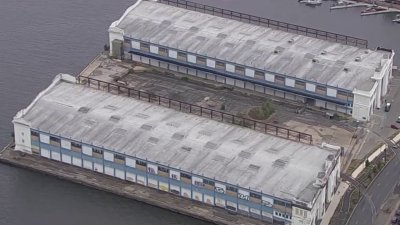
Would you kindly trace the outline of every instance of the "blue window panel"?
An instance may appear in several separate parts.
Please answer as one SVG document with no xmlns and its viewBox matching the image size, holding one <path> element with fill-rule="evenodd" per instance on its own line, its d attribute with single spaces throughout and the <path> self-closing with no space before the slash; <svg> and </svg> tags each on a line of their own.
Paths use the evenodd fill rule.
<svg viewBox="0 0 400 225">
<path fill-rule="evenodd" d="M 254 203 L 249 201 L 239 200 L 239 204 L 242 204 L 250 207 L 253 208 L 261 210 L 261 204 Z"/>
<path fill-rule="evenodd" d="M 148 178 L 150 178 L 158 181 L 159 179 L 159 177 L 158 176 L 154 174 L 148 174 L 150 173 L 147 174 Z"/>
<path fill-rule="evenodd" d="M 180 187 L 182 183 L 178 180 L 169 179 L 170 184 L 172 185 L 179 186 Z"/>
<path fill-rule="evenodd" d="M 137 174 L 138 172 L 139 171 L 134 168 L 128 167 L 125 168 L 126 172 L 129 172 Z"/>
<path fill-rule="evenodd" d="M 180 181 L 180 185 L 182 188 L 191 189 L 191 187 L 192 185 L 181 182 Z"/>
<path fill-rule="evenodd" d="M 216 192 L 215 195 L 216 197 L 226 200 L 233 202 L 237 202 L 238 199 L 235 197 L 234 197 L 227 195 L 219 193 Z"/>
<path fill-rule="evenodd" d="M 273 208 L 264 206 L 262 206 L 262 211 L 266 212 L 273 213 Z"/>
<path fill-rule="evenodd" d="M 82 159 L 85 160 L 90 161 L 94 161 L 92 160 L 93 158 L 92 157 L 84 154 L 82 154 Z"/>
<path fill-rule="evenodd" d="M 91 157 L 93 162 L 101 164 L 103 163 L 103 160 L 95 157 Z"/>
<path fill-rule="evenodd" d="M 106 166 L 110 167 L 115 168 L 114 165 L 114 163 L 106 160 L 104 160 L 104 166 Z"/>
<path fill-rule="evenodd" d="M 122 165 L 117 163 L 111 162 L 113 161 L 104 160 L 104 165 L 106 165 L 117 169 L 124 170 L 125 170 L 125 165 Z"/>
<path fill-rule="evenodd" d="M 31 142 L 31 146 L 32 145 L 39 147 L 40 145 L 39 146 L 39 141 L 36 141 L 32 140 Z"/>
<path fill-rule="evenodd" d="M 41 143 L 40 142 L 40 146 L 52 151 L 55 151 L 60 152 L 60 148 L 58 147 L 53 146 L 49 144 Z"/>
<path fill-rule="evenodd" d="M 207 189 L 198 187 L 193 185 L 192 188 L 193 191 L 195 191 L 209 195 L 213 196 L 214 195 L 214 191 Z"/>
<path fill-rule="evenodd" d="M 157 176 L 159 181 L 161 181 L 167 183 L 168 183 L 170 179 L 165 177 Z"/>
<path fill-rule="evenodd" d="M 74 157 L 78 158 L 82 158 L 81 157 L 82 154 L 80 152 L 76 152 L 65 149 L 62 148 L 61 151 L 63 154 L 67 154 Z"/>
<path fill-rule="evenodd" d="M 139 170 L 135 170 L 134 174 L 135 173 L 138 175 L 146 177 L 147 175 L 147 173 L 143 171 Z"/>
</svg>

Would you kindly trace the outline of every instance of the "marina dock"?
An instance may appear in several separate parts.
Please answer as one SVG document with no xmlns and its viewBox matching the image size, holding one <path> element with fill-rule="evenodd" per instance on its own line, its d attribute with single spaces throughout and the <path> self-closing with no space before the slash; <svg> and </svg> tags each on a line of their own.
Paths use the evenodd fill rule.
<svg viewBox="0 0 400 225">
<path fill-rule="evenodd" d="M 331 10 L 342 9 L 360 7 L 373 7 L 374 5 L 370 3 L 355 1 L 347 0 L 343 0 L 342 3 L 335 5 L 334 5 L 330 8 Z M 375 5 L 381 10 L 379 10 L 368 12 L 363 12 L 362 11 L 361 16 L 374 15 L 387 13 L 391 13 L 400 12 L 400 9 L 394 8 L 389 7 L 385 5 Z"/>
</svg>

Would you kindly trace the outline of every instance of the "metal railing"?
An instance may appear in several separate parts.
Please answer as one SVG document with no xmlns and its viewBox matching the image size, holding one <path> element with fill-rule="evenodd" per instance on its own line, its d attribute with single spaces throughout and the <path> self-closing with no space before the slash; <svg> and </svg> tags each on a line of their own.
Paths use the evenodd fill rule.
<svg viewBox="0 0 400 225">
<path fill-rule="evenodd" d="M 349 36 L 339 34 L 320 30 L 297 25 L 270 19 L 260 17 L 215 7 L 184 0 L 159 0 L 160 3 L 199 12 L 217 16 L 231 19 L 252 24 L 276 29 L 298 34 L 306 36 L 330 41 L 344 44 L 353 46 L 367 48 L 368 46 L 368 42 L 367 40 Z"/>
<path fill-rule="evenodd" d="M 77 78 L 77 82 L 99 90 L 104 90 L 113 94 L 122 95 L 153 103 L 187 113 L 194 114 L 203 117 L 211 118 L 210 119 L 242 126 L 264 133 L 268 134 L 303 143 L 312 144 L 312 135 L 281 127 L 278 126 L 236 116 L 231 114 L 208 108 L 203 107 L 189 103 L 172 99 L 138 90 L 121 85 L 111 83 L 92 78 L 79 76 Z"/>
</svg>

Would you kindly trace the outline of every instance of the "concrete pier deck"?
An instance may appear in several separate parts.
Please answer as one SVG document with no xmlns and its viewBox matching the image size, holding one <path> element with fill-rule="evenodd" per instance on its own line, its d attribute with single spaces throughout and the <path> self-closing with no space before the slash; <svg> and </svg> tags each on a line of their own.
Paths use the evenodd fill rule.
<svg viewBox="0 0 400 225">
<path fill-rule="evenodd" d="M 13 150 L 12 143 L 0 151 L 0 162 L 22 168 L 31 170 L 56 177 L 100 190 L 112 193 L 138 201 L 169 210 L 181 214 L 216 224 L 227 225 L 237 225 L 250 224 L 259 225 L 268 223 L 240 215 L 229 214 L 226 210 L 215 207 L 199 202 L 170 194 L 154 189 L 125 181 L 95 172 L 74 166 L 43 158 L 39 156 L 21 153 Z"/>
</svg>

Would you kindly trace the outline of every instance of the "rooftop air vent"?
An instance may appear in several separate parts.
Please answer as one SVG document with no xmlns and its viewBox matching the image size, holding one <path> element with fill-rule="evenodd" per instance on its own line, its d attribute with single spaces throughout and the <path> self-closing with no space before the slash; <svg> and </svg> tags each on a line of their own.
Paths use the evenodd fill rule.
<svg viewBox="0 0 400 225">
<path fill-rule="evenodd" d="M 176 122 L 168 122 L 167 125 L 172 127 L 176 128 L 180 127 L 180 124 Z"/>
<path fill-rule="evenodd" d="M 294 43 L 294 39 L 293 38 L 289 40 L 288 39 L 288 43 L 293 44 Z"/>
<path fill-rule="evenodd" d="M 230 42 L 226 42 L 225 44 L 224 42 L 224 47 L 233 48 L 235 45 L 234 44 Z"/>
<path fill-rule="evenodd" d="M 116 115 L 112 115 L 109 119 L 109 121 L 116 123 L 117 122 L 121 120 L 121 117 Z"/>
<path fill-rule="evenodd" d="M 361 57 L 356 57 L 355 60 L 356 62 L 360 62 L 361 61 Z"/>
<path fill-rule="evenodd" d="M 239 157 L 243 158 L 248 159 L 250 158 L 252 154 L 249 152 L 245 151 L 241 151 L 239 154 Z"/>
<path fill-rule="evenodd" d="M 368 54 L 369 52 L 368 48 L 367 50 L 364 51 L 365 54 Z"/>
<path fill-rule="evenodd" d="M 327 51 L 323 50 L 320 54 L 322 55 L 326 55 L 327 53 Z"/>
<path fill-rule="evenodd" d="M 346 67 L 343 69 L 345 72 L 349 72 L 350 70 L 350 69 Z"/>
<path fill-rule="evenodd" d="M 167 20 L 163 20 L 161 23 L 162 26 L 168 26 L 172 24 L 171 21 Z"/>
<path fill-rule="evenodd" d="M 183 140 L 184 138 L 186 136 L 180 133 L 174 133 L 172 137 L 173 139 L 178 140 Z"/>
<path fill-rule="evenodd" d="M 273 166 L 274 167 L 278 168 L 282 168 L 286 167 L 286 166 L 288 163 L 288 159 L 287 159 L 281 158 L 283 159 L 278 159 L 274 161 Z"/>
<path fill-rule="evenodd" d="M 275 48 L 274 53 L 275 54 L 281 53 L 284 49 L 283 47 L 279 46 Z"/>
<path fill-rule="evenodd" d="M 148 140 L 149 143 L 156 144 L 159 142 L 159 139 L 154 137 L 150 137 Z"/>
<path fill-rule="evenodd" d="M 258 171 L 260 168 L 260 166 L 252 164 L 250 164 L 248 168 L 251 170 L 256 171 Z"/>
<path fill-rule="evenodd" d="M 182 146 L 181 149 L 187 152 L 189 152 L 193 149 L 190 147 L 186 146 Z"/>
<path fill-rule="evenodd" d="M 247 40 L 246 43 L 246 45 L 251 46 L 255 45 L 256 43 L 256 41 L 252 40 Z"/>
<path fill-rule="evenodd" d="M 135 117 L 142 118 L 140 119 L 145 119 L 149 118 L 149 115 L 140 113 L 136 114 L 135 113 Z"/>
<path fill-rule="evenodd" d="M 85 113 L 89 113 L 87 112 L 91 109 L 88 107 L 80 107 L 78 110 L 78 112 Z"/>
<path fill-rule="evenodd" d="M 220 32 L 217 36 L 217 38 L 219 38 L 223 39 L 227 37 L 227 34 L 221 33 Z"/>
<path fill-rule="evenodd" d="M 199 31 L 199 28 L 194 26 L 193 26 L 189 28 L 190 31 L 195 32 Z"/>
<path fill-rule="evenodd" d="M 118 135 L 124 135 L 127 131 L 127 130 L 120 128 L 116 128 L 111 132 Z"/>
<path fill-rule="evenodd" d="M 154 126 L 147 124 L 143 124 L 141 127 L 141 129 L 149 131 L 154 128 L 152 127 Z"/>
<path fill-rule="evenodd" d="M 314 63 L 318 63 L 318 59 L 314 59 L 316 58 L 312 59 L 313 64 Z"/>
<path fill-rule="evenodd" d="M 212 150 L 216 150 L 219 146 L 218 144 L 211 142 L 207 142 L 204 147 Z"/>
<path fill-rule="evenodd" d="M 200 41 L 205 41 L 206 39 L 206 37 L 202 36 L 196 36 L 196 39 Z"/>
</svg>

